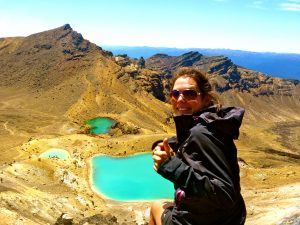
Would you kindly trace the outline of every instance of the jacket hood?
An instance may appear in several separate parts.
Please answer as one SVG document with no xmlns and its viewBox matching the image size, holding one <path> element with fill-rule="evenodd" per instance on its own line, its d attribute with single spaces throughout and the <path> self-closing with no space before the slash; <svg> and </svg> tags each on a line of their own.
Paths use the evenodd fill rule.
<svg viewBox="0 0 300 225">
<path fill-rule="evenodd" d="M 218 131 L 224 134 L 233 138 L 233 139 L 237 139 L 239 135 L 239 129 L 241 125 L 243 117 L 245 112 L 244 108 L 238 107 L 229 107 L 223 108 L 218 112 L 217 113 L 216 107 L 210 107 L 199 115 L 198 119 L 202 120 L 208 127 Z M 197 116 L 193 119 L 197 120 Z"/>
<path fill-rule="evenodd" d="M 239 129 L 241 125 L 243 117 L 245 111 L 244 108 L 238 107 L 224 107 L 219 110 L 218 111 L 216 106 L 212 106 L 192 115 L 186 115 L 178 116 L 174 117 L 176 128 L 178 142 L 180 142 L 186 138 L 189 134 L 189 130 L 194 126 L 199 123 L 205 126 L 214 133 L 218 133 L 225 137 L 229 137 L 233 139 L 237 139 L 239 135 Z"/>
</svg>

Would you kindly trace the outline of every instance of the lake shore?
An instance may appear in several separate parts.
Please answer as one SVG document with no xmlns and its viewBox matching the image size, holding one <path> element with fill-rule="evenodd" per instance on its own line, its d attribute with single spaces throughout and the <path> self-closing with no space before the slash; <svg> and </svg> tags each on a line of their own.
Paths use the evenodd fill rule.
<svg viewBox="0 0 300 225">
<path fill-rule="evenodd" d="M 174 189 L 172 183 L 163 178 L 153 170 L 152 161 L 152 156 L 151 152 L 141 152 L 123 156 L 110 156 L 101 154 L 93 156 L 88 162 L 89 178 L 89 182 L 92 189 L 102 198 L 120 202 L 136 202 L 153 201 L 159 199 L 166 199 L 170 201 L 173 199 L 174 193 Z M 102 164 L 103 169 L 97 167 L 98 169 L 97 173 L 101 173 L 102 172 L 104 177 L 101 179 L 107 179 L 107 181 L 101 181 L 106 183 L 106 191 L 102 191 L 98 183 L 98 188 L 95 182 L 95 176 L 100 176 L 98 174 L 95 175 L 95 168 L 94 163 Z M 159 192 L 153 192 L 148 189 L 154 184 L 160 186 Z M 116 177 L 113 179 L 114 183 L 110 184 L 111 180 L 110 176 Z M 122 187 L 121 191 L 113 187 Z M 105 178 L 107 172 L 110 177 Z M 167 195 L 171 197 L 169 198 L 163 197 Z M 117 171 L 111 169 L 107 169 L 112 167 Z M 111 185 L 111 188 L 108 186 Z M 122 173 L 118 172 L 122 171 Z"/>
<path fill-rule="evenodd" d="M 95 192 L 91 179 L 91 157 L 98 155 L 107 155 L 117 157 L 124 157 L 131 155 L 145 153 L 155 140 L 162 139 L 166 134 L 148 135 L 137 135 L 122 137 L 103 138 L 80 134 L 73 134 L 57 137 L 36 138 L 16 148 L 15 152 L 11 152 L 8 154 L 18 154 L 14 162 L 3 164 L 1 168 L 3 181 L 0 185 L 3 190 L 15 190 L 16 195 L 9 192 L 0 192 L 4 204 L 13 204 L 18 209 L 35 208 L 30 202 L 35 201 L 37 192 L 42 194 L 38 201 L 51 205 L 55 204 L 56 211 L 49 211 L 52 216 L 52 221 L 59 217 L 58 211 L 69 213 L 78 222 L 85 217 L 94 215 L 100 212 L 104 215 L 115 215 L 120 223 L 133 224 L 143 224 L 147 219 L 147 213 L 152 201 L 128 202 L 115 201 Z M 277 221 L 281 221 L 295 211 L 300 198 L 299 193 L 299 166 L 292 162 L 283 167 L 259 168 L 240 160 L 242 192 L 246 202 L 248 213 L 246 225 L 267 224 L 273 224 Z M 39 160 L 39 155 L 50 147 L 49 146 L 67 150 L 71 156 L 70 160 L 46 159 Z M 238 142 L 239 158 L 247 160 L 251 157 L 264 158 L 265 155 L 250 149 L 245 149 Z M 27 199 L 24 203 L 19 203 L 18 198 Z M 3 210 L 0 215 L 5 216 L 8 212 Z M 24 193 L 24 186 L 31 191 Z M 51 210 L 46 207 L 41 211 Z M 31 222 L 27 224 L 43 224 Z M 58 200 L 53 204 L 54 198 Z M 80 211 L 74 210 L 73 206 Z M 27 221 L 25 216 L 22 220 Z"/>
</svg>

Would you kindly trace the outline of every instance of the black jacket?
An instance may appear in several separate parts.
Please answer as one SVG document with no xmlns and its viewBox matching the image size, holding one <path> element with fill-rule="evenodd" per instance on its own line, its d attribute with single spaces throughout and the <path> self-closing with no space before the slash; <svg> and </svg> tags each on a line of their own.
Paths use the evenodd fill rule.
<svg viewBox="0 0 300 225">
<path fill-rule="evenodd" d="M 174 117 L 176 128 L 177 136 L 169 139 L 169 143 L 176 153 L 176 156 L 172 156 L 162 163 L 158 169 L 158 173 L 167 179 L 174 183 L 176 191 L 183 191 L 184 197 L 180 199 L 175 199 L 176 205 L 172 211 L 172 220 L 173 224 L 212 225 L 237 225 L 244 224 L 246 215 L 246 210 L 244 202 L 240 192 L 240 186 L 239 169 L 237 157 L 237 150 L 232 139 L 237 139 L 239 135 L 239 128 L 241 124 L 244 113 L 244 109 L 231 107 L 223 108 L 217 113 L 216 107 L 210 107 L 194 115 L 186 115 Z"/>
</svg>

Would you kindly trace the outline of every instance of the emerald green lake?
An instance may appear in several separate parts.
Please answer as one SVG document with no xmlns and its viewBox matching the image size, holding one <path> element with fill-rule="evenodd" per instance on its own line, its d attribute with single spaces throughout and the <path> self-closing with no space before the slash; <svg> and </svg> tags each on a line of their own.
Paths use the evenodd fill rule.
<svg viewBox="0 0 300 225">
<path fill-rule="evenodd" d="M 114 120 L 107 118 L 102 118 L 98 117 L 100 118 L 96 118 L 86 121 L 86 124 L 90 125 L 93 127 L 90 129 L 90 133 L 99 134 L 103 134 L 108 133 L 110 129 L 116 122 Z"/>
<path fill-rule="evenodd" d="M 66 150 L 54 148 L 50 148 L 52 149 L 48 149 L 45 153 L 44 151 L 40 156 L 40 157 L 45 158 L 58 158 L 63 160 L 67 160 L 69 158 L 69 154 Z"/>
<path fill-rule="evenodd" d="M 98 156 L 92 158 L 92 180 L 94 188 L 100 193 L 111 199 L 121 201 L 150 200 L 165 198 L 166 199 L 173 199 L 174 192 L 174 188 L 172 183 L 162 177 L 154 171 L 153 166 L 152 154 L 148 153 L 144 154 L 140 154 L 126 157 L 120 157 Z"/>
</svg>

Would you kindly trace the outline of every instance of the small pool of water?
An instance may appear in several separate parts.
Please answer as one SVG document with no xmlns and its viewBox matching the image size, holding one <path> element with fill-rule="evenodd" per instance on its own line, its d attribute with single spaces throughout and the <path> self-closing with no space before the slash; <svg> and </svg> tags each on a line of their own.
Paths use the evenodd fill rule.
<svg viewBox="0 0 300 225">
<path fill-rule="evenodd" d="M 90 133 L 97 134 L 103 134 L 108 133 L 110 129 L 110 128 L 117 122 L 109 118 L 99 117 L 100 118 L 96 118 L 86 121 L 86 125 L 87 124 L 93 127 L 90 129 Z"/>
<path fill-rule="evenodd" d="M 154 171 L 153 166 L 152 154 L 148 153 L 144 154 L 140 154 L 126 157 L 119 157 L 99 156 L 93 157 L 91 161 L 92 165 L 92 180 L 95 190 L 109 198 L 114 200 L 123 201 L 152 200 L 164 198 L 167 199 L 173 199 L 174 192 L 174 188 L 172 183 L 162 177 Z"/>
<path fill-rule="evenodd" d="M 70 156 L 68 152 L 66 150 L 57 148 L 51 148 L 41 154 L 40 157 L 45 158 L 58 158 L 63 160 L 67 160 Z"/>
</svg>

